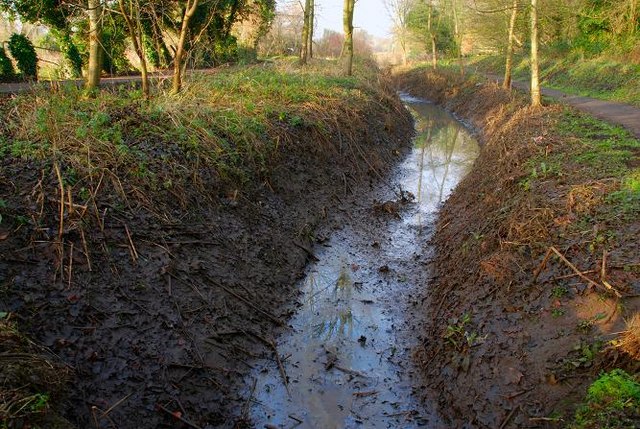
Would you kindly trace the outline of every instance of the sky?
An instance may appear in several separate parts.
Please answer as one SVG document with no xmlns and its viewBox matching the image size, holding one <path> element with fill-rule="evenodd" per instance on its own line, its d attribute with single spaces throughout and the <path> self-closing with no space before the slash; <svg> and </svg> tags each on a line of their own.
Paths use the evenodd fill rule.
<svg viewBox="0 0 640 429">
<path fill-rule="evenodd" d="M 379 37 L 388 37 L 390 33 L 391 21 L 382 0 L 357 0 L 355 5 L 354 16 L 354 27 L 364 29 L 370 34 Z M 317 30 L 314 32 L 321 37 L 324 28 L 334 30 L 342 33 L 342 20 L 343 0 L 316 0 L 316 4 Z"/>
</svg>

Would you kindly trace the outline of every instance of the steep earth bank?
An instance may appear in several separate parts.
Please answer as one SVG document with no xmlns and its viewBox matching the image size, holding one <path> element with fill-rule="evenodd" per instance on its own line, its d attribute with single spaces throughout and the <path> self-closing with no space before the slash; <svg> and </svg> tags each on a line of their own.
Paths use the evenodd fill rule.
<svg viewBox="0 0 640 429">
<path fill-rule="evenodd" d="M 472 77 L 464 78 L 420 68 L 397 73 L 397 88 L 442 105 L 456 114 L 476 130 L 484 147 L 471 173 L 459 185 L 442 209 L 435 235 L 434 282 L 423 291 L 427 324 L 422 345 L 416 354 L 430 388 L 438 394 L 441 411 L 453 427 L 561 427 L 566 425 L 588 386 L 600 370 L 620 367 L 637 374 L 638 362 L 638 330 L 631 320 L 638 313 L 640 286 L 640 249 L 636 243 L 640 232 L 640 191 L 639 186 L 640 142 L 621 129 L 604 124 L 568 108 L 555 105 L 536 110 L 528 107 L 525 97 Z M 626 427 L 635 427 L 638 415 L 626 417 Z M 636 338 L 634 347 L 629 348 L 630 339 Z"/>
<path fill-rule="evenodd" d="M 337 78 L 327 85 L 340 88 L 341 98 L 325 88 L 314 100 L 296 93 L 276 71 L 266 71 L 260 78 L 273 80 L 272 97 L 291 97 L 284 112 L 266 112 L 267 128 L 250 128 L 255 150 L 239 163 L 254 169 L 242 182 L 209 162 L 197 146 L 217 132 L 214 149 L 226 155 L 220 162 L 239 156 L 234 150 L 246 142 L 233 140 L 235 125 L 255 126 L 232 115 L 260 111 L 266 100 L 245 100 L 247 107 L 220 108 L 228 95 L 208 95 L 197 101 L 179 138 L 197 129 L 199 134 L 181 144 L 153 131 L 179 122 L 180 100 L 170 99 L 178 108 L 155 101 L 154 110 L 127 93 L 103 94 L 93 102 L 74 95 L 29 94 L 0 101 L 3 115 L 0 170 L 0 317 L 4 318 L 0 351 L 11 365 L 2 365 L 0 399 L 10 425 L 17 427 L 34 423 L 52 426 L 46 411 L 53 408 L 67 420 L 61 427 L 248 427 L 241 384 L 250 367 L 249 360 L 263 350 L 285 325 L 298 292 L 294 286 L 309 258 L 316 226 L 332 217 L 333 210 L 364 187 L 372 186 L 410 144 L 412 118 L 386 83 L 364 84 L 363 80 Z M 199 113 L 211 108 L 216 115 L 226 115 L 214 128 L 204 129 Z M 229 76 L 221 85 L 260 85 L 249 78 Z M 44 406 L 20 408 L 24 400 L 46 394 Z M 33 371 L 33 361 L 64 369 L 51 373 Z M 16 326 L 42 347 L 33 345 L 12 329 Z M 30 119 L 38 137 L 28 141 Z M 121 160 L 133 153 L 138 161 L 130 165 Z M 60 113 L 50 108 L 57 96 Z M 86 121 L 79 129 L 72 126 L 75 120 Z M 29 360 L 19 357 L 28 352 L 35 357 Z M 236 91 L 252 91 L 255 86 L 246 86 Z"/>
</svg>

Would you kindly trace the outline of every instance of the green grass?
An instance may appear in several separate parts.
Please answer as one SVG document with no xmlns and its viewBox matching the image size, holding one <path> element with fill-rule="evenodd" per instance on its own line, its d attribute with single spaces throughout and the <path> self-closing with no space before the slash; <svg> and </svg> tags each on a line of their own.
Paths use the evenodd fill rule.
<svg viewBox="0 0 640 429">
<path fill-rule="evenodd" d="M 543 85 L 563 91 L 567 93 L 620 102 L 640 106 L 640 65 L 627 63 L 605 58 L 597 58 L 585 59 L 575 54 L 562 55 L 548 53 L 543 55 L 541 63 L 541 79 Z M 504 58 L 500 56 L 480 56 L 472 59 L 469 66 L 482 72 L 503 75 L 504 71 Z M 515 57 L 513 75 L 515 80 L 529 80 L 529 62 L 527 56 L 522 54 Z"/>
<path fill-rule="evenodd" d="M 637 163 L 640 158 L 640 141 L 620 126 L 612 125 L 585 114 L 578 113 L 570 109 L 565 109 L 556 127 L 561 137 L 569 139 L 572 143 L 571 151 L 556 154 L 546 158 L 548 163 L 554 164 L 571 162 L 571 174 L 583 177 L 585 181 L 604 181 L 614 184 L 615 190 L 606 196 L 608 210 L 607 214 L 632 218 L 640 215 L 640 168 Z M 542 162 L 542 159 L 535 159 L 530 162 Z M 566 165 L 560 169 L 570 167 Z"/>
<path fill-rule="evenodd" d="M 602 375 L 589 387 L 585 403 L 577 411 L 573 422 L 569 427 L 573 429 L 584 429 L 597 428 L 601 429 L 628 428 L 635 428 L 640 422 L 640 384 L 636 379 L 620 369 L 616 369 Z"/>
</svg>

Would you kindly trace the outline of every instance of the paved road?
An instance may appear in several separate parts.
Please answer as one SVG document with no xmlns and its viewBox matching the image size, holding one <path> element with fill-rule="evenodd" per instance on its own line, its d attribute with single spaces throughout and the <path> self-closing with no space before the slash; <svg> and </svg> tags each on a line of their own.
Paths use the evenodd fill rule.
<svg viewBox="0 0 640 429">
<path fill-rule="evenodd" d="M 592 98 L 568 94 L 558 90 L 542 87 L 542 95 L 551 97 L 563 103 L 570 105 L 590 114 L 599 119 L 609 122 L 621 125 L 633 133 L 636 137 L 640 139 L 640 108 L 626 104 L 601 100 Z M 514 81 L 513 86 L 521 90 L 528 92 L 530 88 L 529 82 Z M 502 78 L 497 75 L 486 74 L 488 80 L 501 82 Z"/>
</svg>

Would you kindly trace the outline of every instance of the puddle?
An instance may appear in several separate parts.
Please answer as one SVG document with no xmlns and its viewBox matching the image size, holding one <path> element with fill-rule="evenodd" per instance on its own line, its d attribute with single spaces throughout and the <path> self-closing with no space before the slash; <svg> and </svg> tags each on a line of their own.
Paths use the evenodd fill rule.
<svg viewBox="0 0 640 429">
<path fill-rule="evenodd" d="M 328 242 L 313 249 L 319 261 L 311 265 L 300 287 L 303 292 L 300 309 L 290 321 L 291 329 L 276 341 L 281 362 L 274 358 L 257 362 L 248 385 L 256 387 L 245 395 L 252 398 L 250 416 L 256 428 L 386 428 L 443 427 L 432 405 L 421 403 L 413 392 L 421 390 L 420 381 L 409 354 L 421 332 L 416 322 L 422 315 L 417 290 L 427 287 L 429 250 L 426 244 L 432 231 L 437 208 L 471 167 L 479 151 L 477 143 L 459 122 L 443 110 L 427 102 L 403 96 L 405 103 L 414 114 L 417 132 L 413 149 L 392 177 L 391 184 L 413 194 L 416 202 L 399 207 L 398 215 L 374 214 L 371 203 L 354 210 L 345 225 L 333 232 Z M 397 198 L 389 188 L 372 192 L 371 200 L 385 201 Z M 285 386 L 283 372 L 289 381 Z"/>
</svg>

